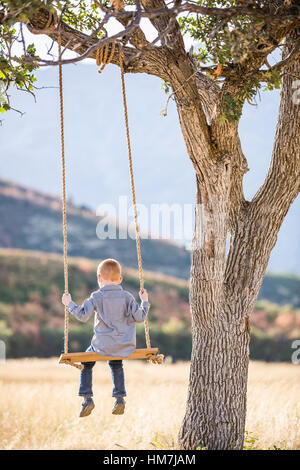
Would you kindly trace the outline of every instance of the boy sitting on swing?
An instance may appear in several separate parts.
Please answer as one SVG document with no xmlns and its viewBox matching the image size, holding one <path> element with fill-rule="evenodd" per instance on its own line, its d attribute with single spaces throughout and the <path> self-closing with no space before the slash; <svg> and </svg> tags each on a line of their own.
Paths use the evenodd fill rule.
<svg viewBox="0 0 300 470">
<path fill-rule="evenodd" d="M 80 306 L 72 301 L 70 294 L 63 294 L 62 303 L 67 307 L 69 312 L 82 322 L 86 322 L 95 311 L 94 334 L 90 346 L 86 351 L 93 351 L 102 355 L 127 358 L 136 349 L 136 322 L 144 322 L 149 310 L 148 295 L 146 290 L 139 292 L 142 306 L 139 306 L 132 294 L 124 290 L 121 285 L 122 280 L 120 263 L 113 259 L 107 259 L 98 265 L 97 274 L 98 282 L 100 289 L 92 293 L 90 297 Z M 111 413 L 116 415 L 123 414 L 125 409 L 125 402 L 124 398 L 126 395 L 122 360 L 108 360 L 111 371 L 113 384 L 112 396 L 116 399 Z M 90 415 L 95 406 L 93 401 L 92 380 L 92 372 L 95 362 L 85 362 L 81 371 L 79 393 L 84 399 L 79 417 L 84 417 Z"/>
</svg>

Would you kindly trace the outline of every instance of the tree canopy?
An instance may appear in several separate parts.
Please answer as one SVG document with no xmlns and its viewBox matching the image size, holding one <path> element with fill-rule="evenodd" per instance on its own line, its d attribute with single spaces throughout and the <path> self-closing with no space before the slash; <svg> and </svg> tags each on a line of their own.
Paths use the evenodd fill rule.
<svg viewBox="0 0 300 470">
<path fill-rule="evenodd" d="M 300 23 L 300 8 L 297 2 L 285 1 L 212 0 L 186 1 L 176 0 L 166 3 L 162 0 L 113 0 L 111 4 L 108 0 L 59 1 L 45 0 L 9 0 L 0 2 L 0 113 L 13 108 L 8 91 L 10 86 L 33 93 L 35 86 L 35 72 L 37 68 L 57 63 L 57 59 L 52 53 L 52 45 L 43 57 L 38 57 L 34 43 L 27 41 L 24 34 L 24 23 L 33 34 L 41 29 L 55 40 L 60 27 L 70 32 L 77 32 L 78 42 L 71 39 L 64 41 L 65 50 L 69 48 L 77 52 L 77 58 L 62 61 L 66 63 L 79 61 L 87 57 L 91 57 L 94 51 L 108 41 L 115 40 L 129 43 L 125 57 L 128 71 L 144 71 L 135 69 L 134 62 L 142 59 L 150 52 L 165 47 L 175 51 L 184 47 L 184 38 L 187 34 L 194 40 L 194 46 L 190 49 L 189 54 L 198 70 L 211 79 L 223 91 L 221 119 L 233 122 L 240 118 L 245 100 L 252 103 L 260 89 L 267 90 L 280 87 L 282 75 L 286 66 L 299 55 L 299 46 L 298 42 L 287 58 L 270 65 L 267 57 L 277 49 L 282 47 L 286 35 Z M 145 19 L 150 20 L 157 31 L 155 40 L 149 41 L 144 31 Z M 122 26 L 118 32 L 110 36 L 110 24 L 117 20 Z M 53 15 L 53 24 L 49 24 L 48 16 L 51 11 Z M 166 91 L 170 87 L 166 81 Z"/>
</svg>

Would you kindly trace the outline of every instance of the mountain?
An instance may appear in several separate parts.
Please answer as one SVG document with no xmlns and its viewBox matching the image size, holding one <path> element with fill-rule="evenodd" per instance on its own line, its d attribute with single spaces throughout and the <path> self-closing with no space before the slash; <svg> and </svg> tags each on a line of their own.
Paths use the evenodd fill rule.
<svg viewBox="0 0 300 470">
<path fill-rule="evenodd" d="M 8 249 L 5 253 L 18 249 L 52 253 L 62 253 L 63 248 L 61 202 L 58 197 L 20 186 L 0 179 L 0 248 Z M 68 207 L 68 252 L 71 257 L 83 257 L 98 260 L 108 257 L 115 257 L 128 269 L 137 267 L 135 241 L 131 239 L 100 240 L 96 233 L 97 225 L 101 219 L 85 206 L 78 207 L 70 201 Z M 159 274 L 176 277 L 178 281 L 188 289 L 186 281 L 180 279 L 189 277 L 190 261 L 190 254 L 186 249 L 168 241 L 145 239 L 141 238 L 141 242 L 144 268 L 152 273 L 150 277 L 158 278 Z M 267 274 L 264 279 L 259 295 L 258 300 L 266 300 L 279 305 L 290 305 L 296 308 L 300 308 L 300 276 L 293 275 Z M 27 256 L 25 251 L 21 251 L 22 257 Z M 184 297 L 189 298 L 187 292 Z"/>
<path fill-rule="evenodd" d="M 0 247 L 11 248 L 20 248 L 30 250 L 38 250 L 47 252 L 62 253 L 63 248 L 61 202 L 57 197 L 43 194 L 0 179 Z M 137 260 L 135 240 L 130 238 L 124 239 L 98 239 L 96 231 L 101 218 L 85 207 L 77 207 L 69 202 L 68 209 L 68 252 L 70 256 L 81 256 L 99 260 L 111 257 L 118 259 L 121 263 L 129 267 L 136 267 Z M 189 274 L 190 262 L 190 253 L 184 248 L 168 241 L 145 239 L 141 239 L 143 262 L 145 269 L 161 272 L 170 275 L 187 278 Z"/>
<path fill-rule="evenodd" d="M 94 64 L 64 65 L 64 98 L 68 196 L 78 206 L 84 205 L 95 209 L 107 203 L 120 216 L 120 196 L 130 198 L 130 190 L 119 69 L 111 64 L 100 76 Z M 150 207 L 154 204 L 175 204 L 191 206 L 195 200 L 195 179 L 192 165 L 187 155 L 180 129 L 174 102 L 170 99 L 167 117 L 163 118 L 160 113 L 165 106 L 167 97 L 161 89 L 161 80 L 151 76 L 128 74 L 126 78 L 131 134 L 132 138 L 137 199 L 145 209 L 146 215 L 141 224 L 143 230 L 148 231 Z M 11 90 L 11 102 L 13 107 L 24 112 L 24 116 L 11 112 L 2 118 L 1 135 L 0 176 L 41 192 L 61 194 L 57 69 L 47 67 L 37 73 L 38 80 L 37 85 L 44 88 L 36 91 L 36 103 L 30 95 Z M 261 94 L 261 100 L 256 107 L 246 105 L 240 127 L 242 145 L 250 170 L 244 177 L 244 190 L 247 198 L 251 199 L 261 184 L 268 170 L 277 115 L 279 95 L 276 91 Z M 299 222 L 300 202 L 299 196 L 289 212 L 279 234 L 277 243 L 271 255 L 268 270 L 272 271 L 300 273 L 300 226 Z M 184 222 L 185 234 L 177 236 L 176 243 L 190 242 L 192 231 L 192 214 Z"/>
</svg>

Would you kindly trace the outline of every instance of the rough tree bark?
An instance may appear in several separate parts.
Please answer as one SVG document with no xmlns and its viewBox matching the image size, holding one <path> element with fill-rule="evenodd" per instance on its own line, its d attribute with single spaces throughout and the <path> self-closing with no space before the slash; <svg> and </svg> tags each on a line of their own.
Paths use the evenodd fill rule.
<svg viewBox="0 0 300 470">
<path fill-rule="evenodd" d="M 236 214 L 230 217 L 228 198 L 228 187 L 235 182 L 229 175 L 232 157 L 219 172 L 217 166 L 207 178 L 197 175 L 198 202 L 199 206 L 196 223 L 192 255 L 191 288 L 190 292 L 192 320 L 193 342 L 189 390 L 186 412 L 179 437 L 182 447 L 186 449 L 205 447 L 209 449 L 242 449 L 245 429 L 249 334 L 249 317 L 253 310 L 266 269 L 270 254 L 276 242 L 278 232 L 290 206 L 299 192 L 300 156 L 299 126 L 300 122 L 300 106 L 293 103 L 292 95 L 294 91 L 292 85 L 294 78 L 300 76 L 300 62 L 298 58 L 286 71 L 283 82 L 278 123 L 270 169 L 264 183 L 252 201 L 240 201 L 236 208 Z M 300 35 L 300 30 L 295 30 L 287 39 L 284 56 L 289 54 Z M 227 229 L 230 235 L 229 256 L 225 257 L 225 239 Z M 232 153 L 240 153 L 238 139 Z M 212 187 L 206 190 L 211 177 Z M 187 148 L 191 139 L 191 134 L 187 138 Z M 190 121 L 182 118 L 185 123 Z"/>
<path fill-rule="evenodd" d="M 185 415 L 179 436 L 179 444 L 184 449 L 193 449 L 205 447 L 209 449 L 239 449 L 243 448 L 246 410 L 247 379 L 249 355 L 249 321 L 279 229 L 289 208 L 299 191 L 300 179 L 300 144 L 299 140 L 300 106 L 292 102 L 292 81 L 300 76 L 300 56 L 295 54 L 284 73 L 279 118 L 270 168 L 264 183 L 252 201 L 245 201 L 242 184 L 243 176 L 247 169 L 247 161 L 242 151 L 238 133 L 238 123 L 220 123 L 222 97 L 225 91 L 235 94 L 243 84 L 244 79 L 254 71 L 258 72 L 270 52 L 275 49 L 282 37 L 287 37 L 283 56 L 288 58 L 300 36 L 300 31 L 291 24 L 288 29 L 277 24 L 271 32 L 270 44 L 264 44 L 264 48 L 254 52 L 229 73 L 221 91 L 214 81 L 197 70 L 192 58 L 186 53 L 178 24 L 174 22 L 174 29 L 164 39 L 161 46 L 142 50 L 147 41 L 138 27 L 130 39 L 132 46 L 124 49 L 126 59 L 141 53 L 126 66 L 126 72 L 155 74 L 171 84 L 176 102 L 180 123 L 188 154 L 195 168 L 197 191 L 197 200 L 190 286 L 190 298 L 193 344 L 188 397 Z M 96 41 L 62 23 L 62 43 L 81 54 Z M 149 10 L 164 6 L 164 0 L 143 0 L 142 5 Z M 165 16 L 151 21 L 159 33 L 165 29 L 169 19 Z M 31 23 L 37 28 L 43 28 L 46 12 L 37 14 Z M 226 256 L 226 236 L 230 235 L 230 247 Z M 117 52 L 112 62 L 118 64 Z M 96 57 L 94 50 L 89 57 Z"/>
</svg>

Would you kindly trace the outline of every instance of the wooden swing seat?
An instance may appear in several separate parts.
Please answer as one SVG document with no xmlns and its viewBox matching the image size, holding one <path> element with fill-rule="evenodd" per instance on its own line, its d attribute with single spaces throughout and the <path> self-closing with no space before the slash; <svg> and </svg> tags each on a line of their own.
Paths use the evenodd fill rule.
<svg viewBox="0 0 300 470">
<path fill-rule="evenodd" d="M 142 349 L 138 349 L 134 350 L 132 354 L 128 358 L 121 357 L 117 357 L 107 356 L 101 355 L 95 352 L 86 352 L 66 353 L 62 354 L 59 359 L 59 363 L 76 364 L 76 363 L 87 362 L 102 361 L 132 359 L 147 359 L 158 354 L 158 348 L 144 348 Z"/>
</svg>

